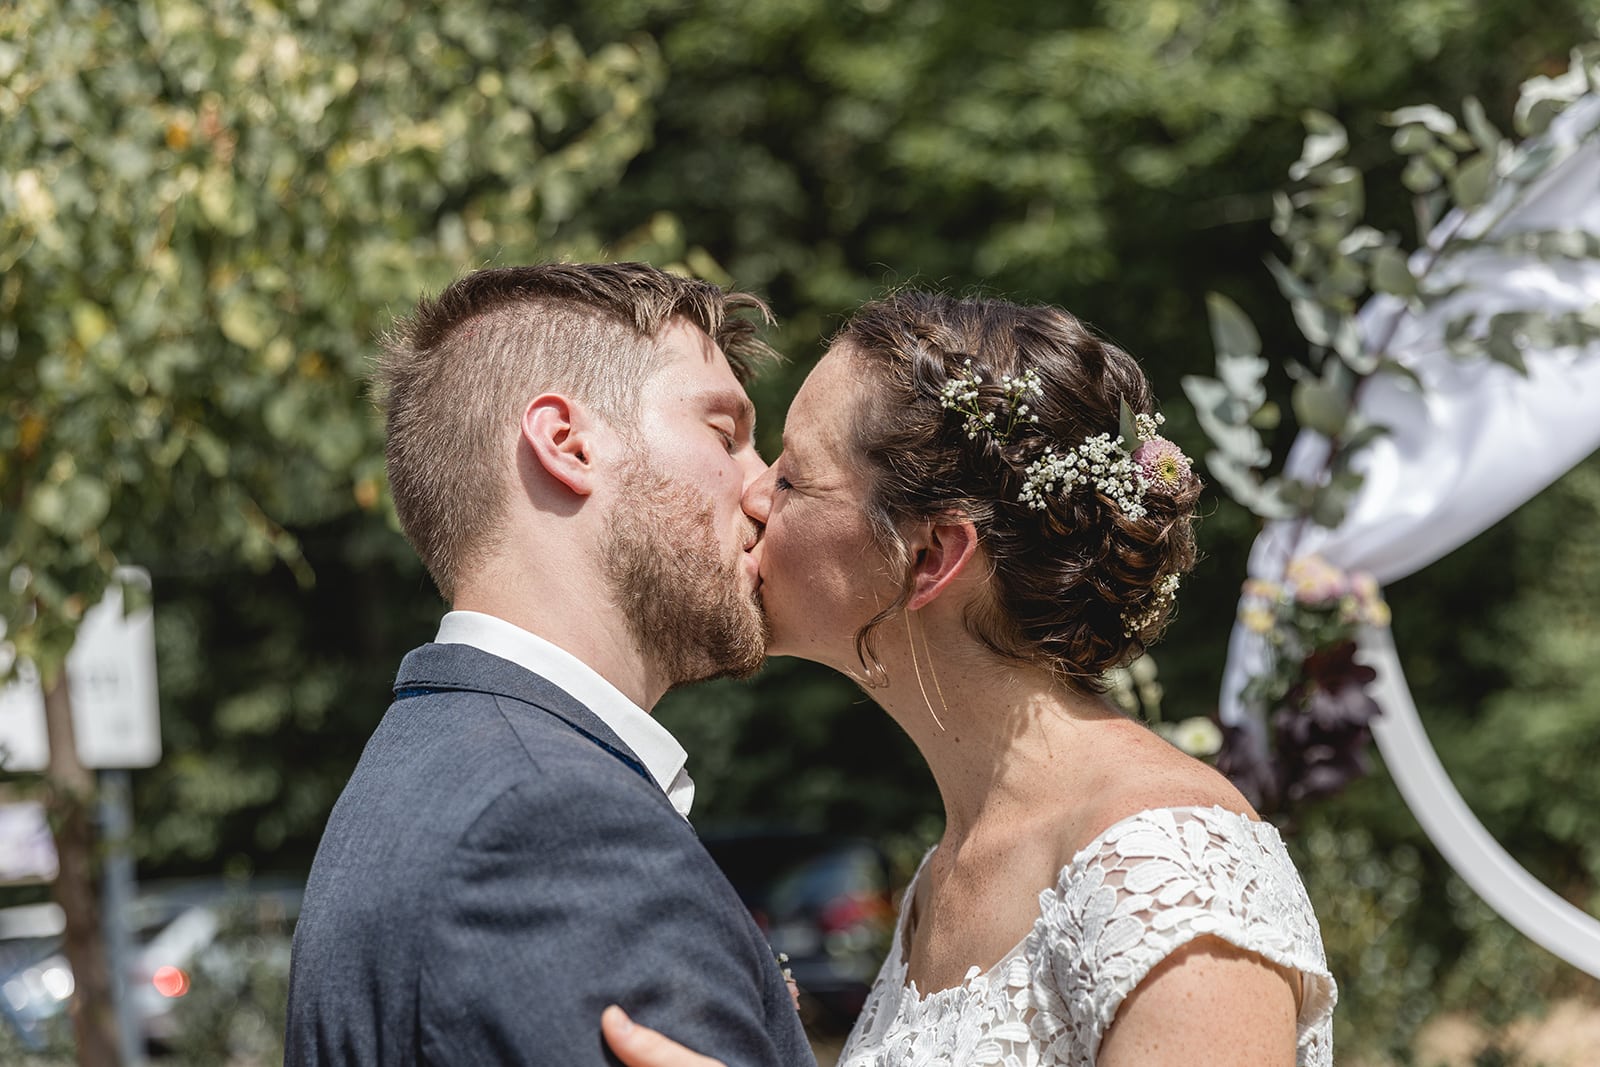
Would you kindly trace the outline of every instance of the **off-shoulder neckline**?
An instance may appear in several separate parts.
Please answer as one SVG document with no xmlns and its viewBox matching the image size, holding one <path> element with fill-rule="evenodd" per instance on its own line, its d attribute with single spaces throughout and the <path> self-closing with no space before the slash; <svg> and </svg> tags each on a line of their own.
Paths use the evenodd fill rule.
<svg viewBox="0 0 1600 1067">
<path fill-rule="evenodd" d="M 1274 839 L 1281 840 L 1274 824 L 1216 804 L 1206 805 L 1191 804 L 1162 806 L 1140 809 L 1109 824 L 1075 852 L 1070 860 L 1059 871 L 1054 882 L 1039 891 L 1040 912 L 1021 939 L 985 971 L 975 964 L 970 967 L 960 983 L 924 994 L 907 975 L 908 966 L 905 942 L 911 931 L 909 920 L 914 894 L 928 861 L 938 847 L 937 842 L 927 850 L 905 891 L 891 949 L 902 995 L 908 994 L 919 1004 L 926 1004 L 956 992 L 969 990 L 978 980 L 991 980 L 1023 952 L 1043 918 L 1043 899 L 1046 894 L 1058 894 L 1071 878 L 1080 873 L 1082 866 L 1099 853 L 1111 835 L 1131 823 L 1146 821 L 1163 813 L 1201 812 L 1218 814 L 1236 819 L 1257 834 L 1264 827 Z"/>
</svg>

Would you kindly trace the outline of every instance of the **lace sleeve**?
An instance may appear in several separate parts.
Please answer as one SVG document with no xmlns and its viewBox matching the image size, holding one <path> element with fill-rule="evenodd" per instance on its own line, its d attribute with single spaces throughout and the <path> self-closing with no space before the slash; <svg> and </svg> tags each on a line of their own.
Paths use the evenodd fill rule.
<svg viewBox="0 0 1600 1067">
<path fill-rule="evenodd" d="M 1065 1047 L 1074 1044 L 1092 1060 L 1124 999 L 1169 954 L 1197 937 L 1213 935 L 1303 975 L 1304 984 L 1299 1024 L 1299 1064 L 1331 1064 L 1331 1012 L 1338 993 L 1327 967 L 1317 922 L 1300 879 L 1274 827 L 1217 807 L 1150 810 L 1115 824 L 1076 856 L 1055 889 L 1041 894 L 1041 917 L 1029 939 L 1026 955 L 1032 962 L 1033 1039 L 1049 1048 L 1058 1045 L 1061 1062 L 1080 1062 Z"/>
</svg>

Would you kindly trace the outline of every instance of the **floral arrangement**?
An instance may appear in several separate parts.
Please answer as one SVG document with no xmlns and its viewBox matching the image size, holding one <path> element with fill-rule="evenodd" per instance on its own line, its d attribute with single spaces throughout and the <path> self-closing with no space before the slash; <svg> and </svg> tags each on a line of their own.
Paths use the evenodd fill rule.
<svg viewBox="0 0 1600 1067">
<path fill-rule="evenodd" d="M 1175 443 L 1157 433 L 1166 420 L 1162 414 L 1135 414 L 1125 400 L 1119 400 L 1119 423 L 1116 437 L 1108 431 L 1090 435 L 1072 447 L 1048 444 L 1026 468 L 1017 500 L 1033 510 L 1044 511 L 1054 495 L 1068 496 L 1080 486 L 1091 486 L 1133 521 L 1146 517 L 1145 494 L 1153 486 L 1171 492 L 1181 489 L 1192 477 L 1192 462 Z M 983 394 L 984 375 L 966 358 L 960 372 L 947 380 L 940 392 L 940 406 L 963 417 L 962 430 L 970 441 L 985 434 L 1001 445 L 1010 444 L 1017 430 L 1040 420 L 1028 401 L 1044 397 L 1042 381 L 1032 368 L 1000 377 L 998 397 Z M 1123 612 L 1124 634 L 1132 637 L 1149 628 L 1175 600 L 1180 581 L 1176 573 L 1161 576 L 1153 587 L 1151 601 L 1142 608 Z"/>
<path fill-rule="evenodd" d="M 1267 639 L 1269 667 L 1248 682 L 1242 698 L 1251 706 L 1268 709 L 1273 748 L 1284 757 L 1271 767 L 1240 761 L 1236 748 L 1224 753 L 1221 767 L 1261 800 L 1295 803 L 1335 793 L 1369 771 L 1364 753 L 1370 740 L 1369 723 L 1381 710 L 1368 691 L 1377 673 L 1356 660 L 1358 634 L 1365 627 L 1387 627 L 1391 615 L 1375 579 L 1367 573 L 1343 571 L 1314 554 L 1291 561 L 1281 583 L 1255 578 L 1244 583 L 1239 611 L 1241 625 Z"/>
</svg>

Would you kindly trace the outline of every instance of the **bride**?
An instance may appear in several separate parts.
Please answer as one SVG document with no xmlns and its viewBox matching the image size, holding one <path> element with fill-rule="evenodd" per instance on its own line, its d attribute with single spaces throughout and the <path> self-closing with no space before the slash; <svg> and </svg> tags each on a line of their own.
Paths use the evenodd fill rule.
<svg viewBox="0 0 1600 1067">
<path fill-rule="evenodd" d="M 746 510 L 766 526 L 757 552 L 773 651 L 823 662 L 855 678 L 913 739 L 934 774 L 945 808 L 946 828 L 907 889 L 893 945 L 839 1061 L 848 1067 L 931 1065 L 1330 1065 L 1334 987 L 1307 895 L 1278 835 L 1223 778 L 1102 700 L 1102 674 L 1138 656 L 1166 625 L 1180 578 L 1196 560 L 1192 526 L 1199 487 L 1186 456 L 1161 436 L 1148 381 L 1132 358 L 1059 309 L 906 292 L 863 307 L 806 380 L 787 417 L 782 455 L 746 498 Z M 712 1064 L 609 1008 L 602 1028 L 625 1064 L 656 1067 Z"/>
</svg>

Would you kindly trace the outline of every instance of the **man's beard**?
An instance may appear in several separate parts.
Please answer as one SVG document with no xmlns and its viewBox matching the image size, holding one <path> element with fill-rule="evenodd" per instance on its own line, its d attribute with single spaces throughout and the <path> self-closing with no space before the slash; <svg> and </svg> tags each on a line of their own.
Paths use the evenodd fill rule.
<svg viewBox="0 0 1600 1067">
<path fill-rule="evenodd" d="M 726 562 L 714 523 L 714 508 L 703 492 L 668 476 L 644 457 L 625 470 L 626 497 L 609 529 L 602 553 L 612 592 L 641 651 L 673 686 L 724 676 L 743 677 L 753 673 L 763 661 L 768 636 L 766 618 L 755 595 L 741 591 L 742 559 Z"/>
</svg>

